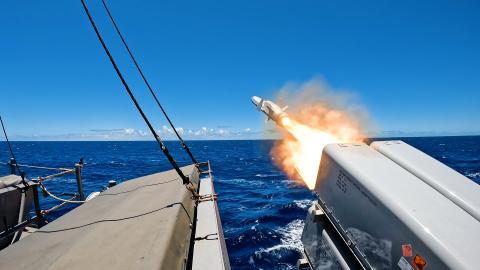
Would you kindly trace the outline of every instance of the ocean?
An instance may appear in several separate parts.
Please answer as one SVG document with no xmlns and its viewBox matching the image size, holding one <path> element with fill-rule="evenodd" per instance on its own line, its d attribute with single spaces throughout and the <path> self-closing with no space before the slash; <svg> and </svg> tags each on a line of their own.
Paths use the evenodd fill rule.
<svg viewBox="0 0 480 270">
<path fill-rule="evenodd" d="M 201 161 L 209 160 L 212 166 L 221 217 L 232 269 L 296 269 L 296 262 L 300 255 L 301 246 L 300 238 L 307 210 L 315 197 L 306 187 L 297 181 L 290 179 L 273 164 L 269 153 L 274 141 L 246 140 L 244 141 L 195 141 L 187 142 L 197 159 Z M 82 156 L 86 163 L 82 173 L 85 194 L 103 189 L 109 180 L 115 180 L 119 183 L 129 179 L 169 169 L 170 167 L 155 142 L 140 142 L 12 142 L 19 163 L 42 166 L 71 168 Z M 399 138 L 439 160 L 476 182 L 480 184 L 480 136 L 464 136 L 462 137 L 435 137 Z M 54 193 L 75 192 L 76 188 L 74 174 L 45 184 Z M 189 161 L 178 142 L 167 142 L 170 151 L 181 165 L 187 165 Z M 0 143 L 0 162 L 7 162 L 10 157 L 6 143 Z M 25 168 L 26 176 L 32 178 L 38 176 L 47 175 L 49 171 Z M 42 198 L 41 203 L 43 208 L 52 207 L 56 202 L 49 198 Z M 73 206 L 68 206 L 48 218 L 52 220 L 71 210 Z M 7 175 L 10 169 L 5 165 L 0 165 L 0 175 Z"/>
</svg>

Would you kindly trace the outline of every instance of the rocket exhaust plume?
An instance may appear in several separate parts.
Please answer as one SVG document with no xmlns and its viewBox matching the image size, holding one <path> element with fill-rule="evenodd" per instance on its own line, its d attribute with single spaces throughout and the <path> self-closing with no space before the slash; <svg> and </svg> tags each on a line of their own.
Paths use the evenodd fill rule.
<svg viewBox="0 0 480 270">
<path fill-rule="evenodd" d="M 302 179 L 309 189 L 314 189 L 322 152 L 325 145 L 332 143 L 349 143 L 362 142 L 366 136 L 365 127 L 367 123 L 366 112 L 358 106 L 350 103 L 351 97 L 346 95 L 336 94 L 332 91 L 320 80 L 314 80 L 301 85 L 288 85 L 282 89 L 278 99 L 278 104 L 285 104 L 284 100 L 288 100 L 288 110 L 271 101 L 262 99 L 258 97 L 252 97 L 252 101 L 258 109 L 266 114 L 268 118 L 274 121 L 282 137 L 275 144 L 271 152 L 272 157 L 277 165 L 286 172 L 288 176 L 294 179 Z"/>
</svg>

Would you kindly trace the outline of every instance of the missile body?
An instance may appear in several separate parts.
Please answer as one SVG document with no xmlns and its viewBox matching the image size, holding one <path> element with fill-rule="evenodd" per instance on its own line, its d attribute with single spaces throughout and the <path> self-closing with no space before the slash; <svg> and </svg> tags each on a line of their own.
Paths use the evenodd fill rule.
<svg viewBox="0 0 480 270">
<path fill-rule="evenodd" d="M 287 116 L 285 112 L 284 112 L 287 108 L 288 106 L 282 108 L 275 103 L 269 100 L 265 100 L 257 96 L 253 96 L 251 99 L 252 103 L 257 107 L 257 110 L 261 111 L 267 116 L 267 120 L 272 120 L 276 122 L 279 126 L 282 126 L 282 118 L 286 117 Z"/>
</svg>

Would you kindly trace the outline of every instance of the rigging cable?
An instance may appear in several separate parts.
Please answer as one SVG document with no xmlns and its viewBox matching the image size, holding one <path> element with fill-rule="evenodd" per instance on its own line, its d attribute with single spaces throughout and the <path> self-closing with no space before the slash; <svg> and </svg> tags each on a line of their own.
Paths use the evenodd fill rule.
<svg viewBox="0 0 480 270">
<path fill-rule="evenodd" d="M 18 216 L 17 223 L 21 223 L 23 221 L 23 217 L 25 209 L 25 202 L 27 194 L 26 192 L 30 186 L 29 185 L 25 179 L 25 173 L 21 171 L 21 170 L 16 160 L 12 147 L 8 138 L 6 130 L 2 119 L 0 115 L 0 121 L 5 139 L 7 143 L 11 156 L 12 160 L 13 158 L 11 165 L 16 167 L 20 176 L 21 176 L 21 180 L 23 185 L 23 187 L 19 188 L 20 192 L 21 192 L 20 197 L 20 201 L 19 212 Z M 20 235 L 19 231 L 16 231 L 12 239 L 10 244 L 12 244 L 17 241 L 19 240 Z"/>
<path fill-rule="evenodd" d="M 99 31 L 88 9 L 84 0 L 81 0 L 84 10 L 101 44 L 111 63 L 122 83 L 124 87 L 134 104 L 140 114 L 150 130 L 158 144 L 159 144 L 160 148 L 167 158 L 172 166 L 182 179 L 184 185 L 191 183 L 188 177 L 184 175 L 184 174 L 178 166 L 176 162 L 171 155 L 163 142 L 153 127 L 145 114 L 138 103 L 131 90 L 119 69 L 114 59 L 101 36 Z"/>
<path fill-rule="evenodd" d="M 65 203 L 84 203 L 87 201 L 85 200 L 78 200 L 68 199 L 64 199 L 51 193 L 43 184 L 42 182 L 39 182 L 39 184 L 41 188 L 47 195 L 52 197 L 52 198 Z M 74 196 L 77 197 L 77 196 L 78 195 Z"/>
<path fill-rule="evenodd" d="M 158 106 L 161 110 L 163 114 L 179 140 L 183 148 L 187 153 L 191 159 L 194 164 L 198 164 L 197 160 L 194 157 L 192 153 L 189 148 L 176 129 L 174 125 L 164 109 L 147 79 L 139 65 L 121 33 L 119 28 L 105 1 L 106 0 L 101 0 L 104 7 L 116 31 L 128 53 L 135 66 L 143 80 L 156 102 Z"/>
<path fill-rule="evenodd" d="M 0 121 L 5 138 L 6 141 L 12 158 L 13 160 L 12 166 L 15 166 L 18 171 L 19 175 L 21 176 L 22 182 L 24 186 L 24 189 L 28 189 L 29 188 L 29 184 L 28 183 L 25 179 L 25 173 L 22 171 L 21 170 L 19 164 L 18 164 L 11 145 L 7 135 L 7 133 L 2 119 L 0 115 Z"/>
<path fill-rule="evenodd" d="M 17 168 L 19 175 L 21 175 L 20 167 L 18 165 L 11 145 L 7 135 L 3 121 L 0 115 L 0 122 L 2 126 L 2 128 L 5 138 L 6 141 L 12 158 L 14 163 L 13 165 Z"/>
</svg>

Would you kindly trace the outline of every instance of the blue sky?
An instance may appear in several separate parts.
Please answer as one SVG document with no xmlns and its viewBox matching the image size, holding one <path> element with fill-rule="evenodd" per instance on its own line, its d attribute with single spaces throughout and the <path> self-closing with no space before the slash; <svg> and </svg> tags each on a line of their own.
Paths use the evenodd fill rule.
<svg viewBox="0 0 480 270">
<path fill-rule="evenodd" d="M 177 126 L 183 128 L 187 138 L 262 138 L 263 117 L 250 105 L 250 96 L 255 95 L 272 98 L 286 82 L 304 82 L 321 76 L 334 88 L 351 90 L 369 111 L 379 129 L 379 135 L 480 134 L 480 3 L 473 1 L 277 1 L 109 1 L 110 7 L 145 72 Z M 0 13 L 0 112 L 13 139 L 142 139 L 147 128 L 135 110 L 100 46 L 78 1 L 4 1 Z M 129 82 L 155 126 L 161 130 L 165 123 L 136 73 L 97 0 L 89 0 L 89 4 L 99 27 Z"/>
</svg>

